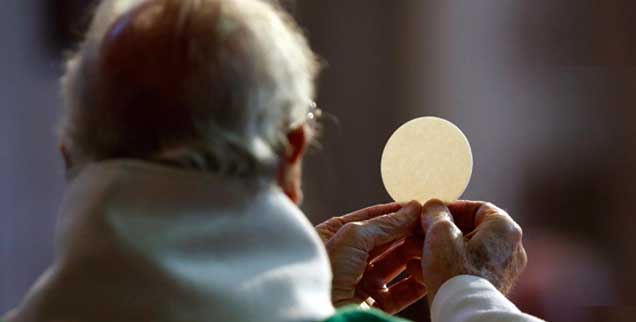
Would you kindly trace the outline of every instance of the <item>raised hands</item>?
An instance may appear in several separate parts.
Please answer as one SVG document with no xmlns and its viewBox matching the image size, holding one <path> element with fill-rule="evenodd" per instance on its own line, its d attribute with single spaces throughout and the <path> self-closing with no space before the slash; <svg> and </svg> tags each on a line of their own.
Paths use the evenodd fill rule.
<svg viewBox="0 0 636 322">
<path fill-rule="evenodd" d="M 427 286 L 429 295 L 428 299 L 431 304 L 437 291 L 447 280 L 459 275 L 473 275 L 482 277 L 488 280 L 504 294 L 508 291 L 526 266 L 527 258 L 522 242 L 522 231 L 519 225 L 503 210 L 489 203 L 470 201 L 460 201 L 447 205 L 435 199 L 424 204 L 421 220 L 425 236 L 425 241 L 422 259 L 422 275 L 416 277 Z"/>
<path fill-rule="evenodd" d="M 421 207 L 418 203 L 414 202 L 404 205 L 390 204 L 374 206 L 339 217 L 335 217 L 315 227 L 324 242 L 330 258 L 333 272 L 332 299 L 335 306 L 354 304 L 380 307 L 390 313 L 396 313 L 423 297 L 426 293 L 425 287 L 419 283 L 412 277 L 408 277 L 389 288 L 385 286 L 405 269 L 408 259 L 421 257 L 422 240 L 414 237 L 420 223 Z"/>
<path fill-rule="evenodd" d="M 447 205 L 433 199 L 421 207 L 416 201 L 405 205 L 395 204 L 378 205 L 328 220 L 316 227 L 328 251 L 334 275 L 332 297 L 334 305 L 357 304 L 378 307 L 391 314 L 397 313 L 428 294 L 430 303 L 438 290 L 447 280 L 459 275 L 475 275 L 485 278 L 503 292 L 508 291 L 525 266 L 527 259 L 522 243 L 521 229 L 506 212 L 489 203 L 470 201 L 460 201 Z M 392 281 L 406 271 L 400 281 Z"/>
</svg>

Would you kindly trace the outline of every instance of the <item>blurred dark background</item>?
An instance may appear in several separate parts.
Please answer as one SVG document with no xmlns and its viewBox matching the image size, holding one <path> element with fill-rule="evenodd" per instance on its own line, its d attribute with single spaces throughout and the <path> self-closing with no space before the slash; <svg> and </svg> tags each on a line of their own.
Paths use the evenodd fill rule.
<svg viewBox="0 0 636 322">
<path fill-rule="evenodd" d="M 551 321 L 592 321 L 629 315 L 636 278 L 634 207 L 636 192 L 636 107 L 636 5 L 632 1 L 550 0 L 505 1 L 353 0 L 300 0 L 284 4 L 301 22 L 313 46 L 326 63 L 320 82 L 319 105 L 338 119 L 326 122 L 321 147 L 309 156 L 305 184 L 307 198 L 304 208 L 314 223 L 369 205 L 389 201 L 378 172 L 383 145 L 395 127 L 412 118 L 429 114 L 447 118 L 463 129 L 471 142 L 475 158 L 474 176 L 464 198 L 492 201 L 509 211 L 523 226 L 530 264 L 511 297 L 522 309 Z M 1 201 L 0 226 L 0 313 L 14 306 L 52 260 L 55 217 L 64 186 L 63 166 L 57 152 L 55 126 L 61 110 L 58 84 L 65 50 L 72 49 L 90 16 L 91 0 L 4 0 L 0 16 L 0 140 Z M 423 301 L 402 314 L 415 320 L 426 321 L 426 305 Z"/>
</svg>

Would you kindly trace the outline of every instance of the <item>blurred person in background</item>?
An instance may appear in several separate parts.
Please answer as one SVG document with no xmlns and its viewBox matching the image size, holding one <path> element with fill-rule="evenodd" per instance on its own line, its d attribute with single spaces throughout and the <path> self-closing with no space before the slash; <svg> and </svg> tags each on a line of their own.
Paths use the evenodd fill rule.
<svg viewBox="0 0 636 322">
<path fill-rule="evenodd" d="M 316 134 L 319 111 L 313 105 L 317 60 L 292 19 L 277 7 L 262 1 L 212 0 L 102 1 L 82 45 L 69 61 L 63 83 L 66 109 L 61 128 L 61 150 L 67 166 L 68 185 L 59 219 L 56 261 L 35 285 L 19 307 L 7 315 L 6 321 L 385 321 L 398 320 L 368 307 L 377 307 L 392 315 L 427 295 L 433 321 L 539 321 L 521 312 L 504 297 L 527 264 L 520 227 L 502 210 L 489 203 L 462 201 L 447 205 L 435 200 L 423 205 L 416 203 L 379 205 L 334 218 L 313 228 L 297 206 L 302 200 L 301 177 L 303 156 Z"/>
</svg>

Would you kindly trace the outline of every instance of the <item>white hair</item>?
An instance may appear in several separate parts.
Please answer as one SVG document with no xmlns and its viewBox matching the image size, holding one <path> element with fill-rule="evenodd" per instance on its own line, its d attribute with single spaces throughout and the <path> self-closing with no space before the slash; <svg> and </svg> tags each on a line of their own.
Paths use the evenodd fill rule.
<svg viewBox="0 0 636 322">
<path fill-rule="evenodd" d="M 170 160 L 177 163 L 234 175 L 256 175 L 274 171 L 287 145 L 286 133 L 304 122 L 313 100 L 317 61 L 306 40 L 292 19 L 277 6 L 258 0 L 104 0 L 98 7 L 84 41 L 70 58 L 62 81 L 65 111 L 60 130 L 61 139 L 72 159 L 80 164 L 114 158 L 138 158 L 152 160 Z"/>
</svg>

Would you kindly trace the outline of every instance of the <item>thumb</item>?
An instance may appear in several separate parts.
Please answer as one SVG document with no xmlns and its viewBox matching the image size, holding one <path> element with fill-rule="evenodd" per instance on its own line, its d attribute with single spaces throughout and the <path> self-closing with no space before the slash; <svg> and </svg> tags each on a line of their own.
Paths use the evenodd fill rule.
<svg viewBox="0 0 636 322">
<path fill-rule="evenodd" d="M 421 225 L 425 235 L 425 245 L 434 250 L 441 250 L 449 247 L 460 248 L 463 246 L 463 235 L 461 231 L 455 224 L 449 208 L 440 200 L 434 199 L 427 202 L 422 208 L 422 213 L 420 219 Z"/>
<path fill-rule="evenodd" d="M 421 224 L 425 234 L 425 242 L 423 250 L 422 261 L 423 280 L 427 287 L 429 294 L 429 303 L 430 305 L 438 290 L 446 281 L 455 276 L 466 273 L 465 248 L 462 233 L 453 221 L 453 217 L 445 204 L 438 200 L 431 200 L 424 205 L 421 217 Z"/>
<path fill-rule="evenodd" d="M 432 199 L 427 202 L 422 208 L 422 213 L 420 219 L 422 228 L 425 234 L 429 233 L 430 230 L 435 226 L 444 223 L 443 225 L 452 224 L 454 225 L 454 221 L 450 211 L 448 207 L 441 201 L 437 199 Z"/>
<path fill-rule="evenodd" d="M 425 236 L 423 260 L 430 260 L 438 257 L 448 259 L 455 261 L 461 261 L 464 246 L 463 235 L 461 231 L 455 224 L 449 208 L 444 203 L 436 199 L 434 199 L 427 202 L 422 208 L 422 214 L 420 218 L 421 223 Z"/>
</svg>

